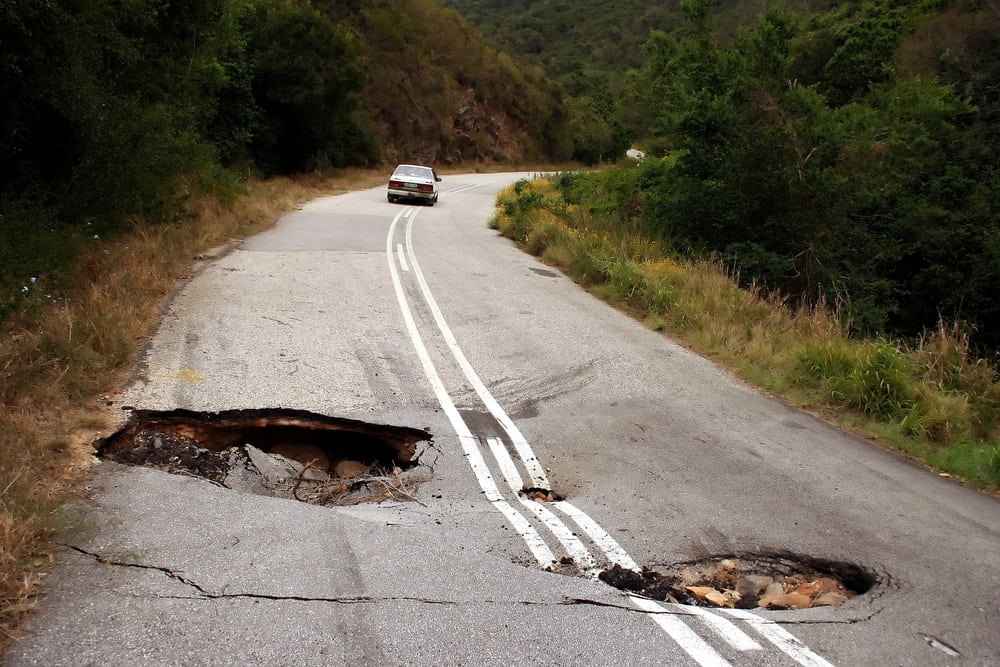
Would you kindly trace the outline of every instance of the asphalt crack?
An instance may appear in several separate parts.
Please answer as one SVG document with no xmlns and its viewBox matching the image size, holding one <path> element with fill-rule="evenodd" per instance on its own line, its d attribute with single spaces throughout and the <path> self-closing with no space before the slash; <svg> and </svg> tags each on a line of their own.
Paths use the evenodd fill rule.
<svg viewBox="0 0 1000 667">
<path fill-rule="evenodd" d="M 210 591 L 195 581 L 185 576 L 178 570 L 164 566 L 118 560 L 71 544 L 62 544 L 66 548 L 88 557 L 101 564 L 157 572 L 196 591 L 196 596 L 154 596 L 159 599 L 194 600 L 219 600 L 242 599 L 314 603 L 312 602 L 349 605 L 356 604 L 375 604 L 389 602 L 410 602 L 431 605 L 442 605 L 459 606 L 467 604 L 489 604 L 511 606 L 538 606 L 547 607 L 588 606 L 606 608 L 641 615 L 654 615 L 659 614 L 684 617 L 694 617 L 698 614 L 681 609 L 679 604 L 653 612 L 625 604 L 578 597 L 566 597 L 557 602 L 532 600 L 478 600 L 469 602 L 413 596 L 392 596 L 386 597 L 364 596 L 318 596 L 284 595 L 246 592 L 230 593 Z M 834 620 L 787 620 L 775 621 L 761 617 L 761 621 L 778 623 L 782 625 L 850 625 L 870 620 L 882 610 L 876 610 L 866 617 L 856 619 Z"/>
<path fill-rule="evenodd" d="M 204 599 L 208 600 L 229 599 L 251 599 L 275 601 L 316 602 L 343 604 L 365 604 L 396 601 L 405 601 L 439 605 L 449 605 L 457 603 L 447 600 L 404 596 L 379 598 L 371 596 L 339 596 L 335 597 L 287 595 L 242 592 L 238 593 L 223 593 L 210 591 L 170 567 L 117 560 L 73 545 L 64 544 L 64 546 L 76 552 L 91 558 L 100 564 L 159 572 L 171 579 L 197 591 L 198 595 L 193 597 L 175 596 L 160 596 L 164 599 Z"/>
</svg>

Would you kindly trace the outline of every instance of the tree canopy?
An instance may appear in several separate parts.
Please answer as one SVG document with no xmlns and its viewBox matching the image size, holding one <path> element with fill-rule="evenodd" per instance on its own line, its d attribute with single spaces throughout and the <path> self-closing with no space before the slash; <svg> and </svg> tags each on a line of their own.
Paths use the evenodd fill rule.
<svg viewBox="0 0 1000 667">
<path fill-rule="evenodd" d="M 633 127 L 655 157 L 639 169 L 623 197 L 639 198 L 643 223 L 687 254 L 716 254 L 748 280 L 797 299 L 841 303 L 857 331 L 914 336 L 942 319 L 961 319 L 977 328 L 976 340 L 996 350 L 1000 345 L 1000 210 L 1000 133 L 997 126 L 1000 17 L 995 3 L 902 2 L 873 0 L 806 17 L 779 7 L 770 10 L 754 25 L 740 29 L 732 43 L 721 43 L 713 37 L 708 0 L 685 1 L 690 21 L 673 33 L 654 32 L 646 45 L 648 61 L 631 75 L 625 97 Z"/>
<path fill-rule="evenodd" d="M 510 59 L 488 46 L 471 25 L 431 0 L 326 2 L 297 0 L 0 0 L 0 118 L 0 315 L 22 302 L 22 294 L 50 281 L 70 265 L 80 245 L 119 230 L 140 216 L 148 222 L 180 220 L 186 199 L 200 186 L 226 193 L 247 170 L 272 175 L 406 158 L 439 161 L 568 158 L 572 144 L 559 91 L 543 79 L 527 77 Z"/>
</svg>

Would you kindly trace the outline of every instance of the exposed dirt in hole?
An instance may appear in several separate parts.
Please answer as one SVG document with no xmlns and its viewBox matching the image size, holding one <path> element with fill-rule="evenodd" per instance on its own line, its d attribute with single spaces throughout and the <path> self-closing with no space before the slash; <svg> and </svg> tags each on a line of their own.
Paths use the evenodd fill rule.
<svg viewBox="0 0 1000 667">
<path fill-rule="evenodd" d="M 554 502 L 564 500 L 565 497 L 549 489 L 537 487 L 525 487 L 520 492 L 521 496 L 541 502 Z"/>
<path fill-rule="evenodd" d="M 98 449 L 99 455 L 130 465 L 144 465 L 158 468 L 176 474 L 187 473 L 220 483 L 224 481 L 229 469 L 228 456 L 200 447 L 196 441 L 164 431 L 143 430 L 136 433 L 132 439 L 130 447 L 123 447 L 114 455 L 106 456 Z"/>
<path fill-rule="evenodd" d="M 267 409 L 263 410 L 237 410 L 212 413 L 177 410 L 167 412 L 136 410 L 122 429 L 95 444 L 99 456 L 126 464 L 154 467 L 171 473 L 197 476 L 235 490 L 294 499 L 315 504 L 340 505 L 395 499 L 413 500 L 412 491 L 430 476 L 427 466 L 418 466 L 420 455 L 431 446 L 431 436 L 425 431 L 404 427 L 381 425 L 326 416 L 299 410 Z"/>
<path fill-rule="evenodd" d="M 748 554 L 721 556 L 663 566 L 646 567 L 639 573 L 616 565 L 600 573 L 600 580 L 622 590 L 631 591 L 650 598 L 683 604 L 714 607 L 792 609 L 839 605 L 860 594 L 867 592 L 876 582 L 875 576 L 857 565 L 836 561 L 813 558 L 784 552 L 763 554 Z"/>
</svg>

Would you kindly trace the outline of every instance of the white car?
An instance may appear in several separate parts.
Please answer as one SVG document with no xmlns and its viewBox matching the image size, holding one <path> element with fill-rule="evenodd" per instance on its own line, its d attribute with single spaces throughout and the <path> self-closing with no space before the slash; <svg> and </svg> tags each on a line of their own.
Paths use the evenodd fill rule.
<svg viewBox="0 0 1000 667">
<path fill-rule="evenodd" d="M 400 164 L 394 171 L 388 183 L 387 199 L 390 203 L 402 199 L 414 199 L 421 200 L 431 205 L 437 202 L 439 194 L 438 182 L 442 180 L 431 167 L 418 165 Z"/>
</svg>

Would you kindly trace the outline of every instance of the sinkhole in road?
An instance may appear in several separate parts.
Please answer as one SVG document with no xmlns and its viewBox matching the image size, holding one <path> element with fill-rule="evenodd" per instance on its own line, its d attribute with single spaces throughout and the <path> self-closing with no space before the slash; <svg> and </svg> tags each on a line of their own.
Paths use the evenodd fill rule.
<svg viewBox="0 0 1000 667">
<path fill-rule="evenodd" d="M 180 409 L 167 411 L 133 410 L 124 427 L 94 444 L 99 457 L 125 464 L 152 467 L 172 473 L 200 477 L 230 489 L 324 505 L 346 505 L 391 499 L 412 500 L 412 490 L 431 475 L 428 466 L 420 465 L 421 456 L 432 446 L 432 436 L 425 430 L 333 417 L 301 410 L 272 408 L 202 412 Z"/>
<path fill-rule="evenodd" d="M 599 574 L 599 578 L 609 585 L 654 599 L 687 605 L 749 609 L 761 608 L 787 610 L 839 605 L 872 589 L 878 581 L 873 573 L 855 564 L 782 552 L 722 555 L 665 565 L 652 565 L 638 572 L 615 565 Z"/>
</svg>

